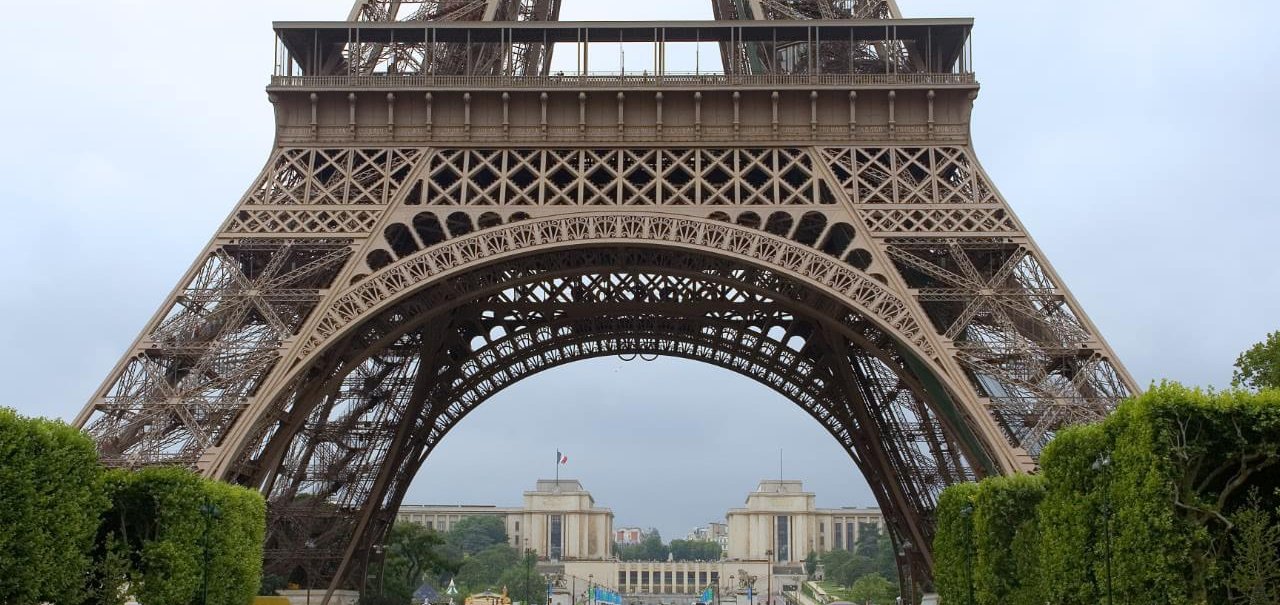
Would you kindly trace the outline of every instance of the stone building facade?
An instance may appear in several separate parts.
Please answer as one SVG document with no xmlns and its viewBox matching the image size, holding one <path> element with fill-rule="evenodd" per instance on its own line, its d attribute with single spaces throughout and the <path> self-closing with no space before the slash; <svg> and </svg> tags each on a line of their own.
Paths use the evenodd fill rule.
<svg viewBox="0 0 1280 605">
<path fill-rule="evenodd" d="M 544 560 L 606 560 L 612 558 L 613 514 L 610 509 L 596 506 L 593 498 L 577 479 L 538 480 L 534 490 L 524 492 L 522 507 L 501 507 L 477 505 L 402 505 L 397 514 L 397 522 L 414 522 L 442 531 L 449 531 L 460 519 L 470 516 L 494 516 L 503 520 L 511 546 L 521 550 L 532 549 Z"/>
<path fill-rule="evenodd" d="M 802 482 L 797 480 L 764 480 L 747 496 L 744 508 L 730 509 L 727 514 L 728 530 L 728 558 L 745 560 L 768 559 L 780 564 L 797 564 L 803 561 L 810 551 L 821 553 L 831 550 L 852 549 L 866 526 L 873 525 L 884 531 L 884 520 L 878 508 L 848 508 L 820 509 L 815 506 L 815 494 L 804 491 Z"/>
</svg>

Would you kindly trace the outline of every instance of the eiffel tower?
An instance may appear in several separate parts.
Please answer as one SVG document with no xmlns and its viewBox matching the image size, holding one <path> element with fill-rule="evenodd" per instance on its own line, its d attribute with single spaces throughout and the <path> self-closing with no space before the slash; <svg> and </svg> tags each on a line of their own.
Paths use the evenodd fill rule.
<svg viewBox="0 0 1280 605">
<path fill-rule="evenodd" d="M 112 466 L 186 465 L 215 478 L 259 488 L 270 501 L 266 570 L 331 589 L 356 587 L 416 472 L 450 429 L 493 394 L 539 371 L 598 356 L 668 355 L 720 366 L 767 385 L 805 410 L 839 442 L 872 488 L 898 547 L 905 585 L 929 585 L 936 496 L 949 483 L 1034 470 L 1040 450 L 1063 426 L 1099 420 L 1136 386 L 979 165 L 971 145 L 970 114 L 979 88 L 971 63 L 971 19 L 904 19 L 893 0 L 713 0 L 714 21 L 560 22 L 558 0 L 359 0 L 345 22 L 276 22 L 276 66 L 267 89 L 276 117 L 276 141 L 263 171 L 77 418 Z M 635 42 L 652 49 L 652 71 L 599 74 L 588 72 L 590 51 Z M 690 43 L 718 45 L 721 71 L 682 73 L 666 69 L 668 51 Z M 552 73 L 555 48 L 575 54 L 576 71 Z"/>
</svg>

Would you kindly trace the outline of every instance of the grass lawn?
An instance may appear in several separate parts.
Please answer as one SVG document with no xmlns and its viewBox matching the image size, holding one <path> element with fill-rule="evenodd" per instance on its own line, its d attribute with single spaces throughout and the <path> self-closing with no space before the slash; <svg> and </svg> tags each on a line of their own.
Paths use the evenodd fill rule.
<svg viewBox="0 0 1280 605">
<path fill-rule="evenodd" d="M 847 589 L 838 585 L 833 582 L 824 580 L 817 583 L 822 589 L 837 600 L 842 600 L 849 601 L 850 597 Z"/>
</svg>

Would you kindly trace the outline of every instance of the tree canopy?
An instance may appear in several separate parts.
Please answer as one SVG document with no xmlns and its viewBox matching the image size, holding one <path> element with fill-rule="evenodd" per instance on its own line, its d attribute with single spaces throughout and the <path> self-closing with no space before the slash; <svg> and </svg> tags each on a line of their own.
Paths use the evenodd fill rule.
<svg viewBox="0 0 1280 605">
<path fill-rule="evenodd" d="M 1280 388 L 1280 330 L 1270 334 L 1261 342 L 1242 353 L 1236 360 L 1233 381 L 1233 386 L 1253 389 Z"/>
<path fill-rule="evenodd" d="M 456 522 L 444 536 L 446 542 L 457 549 L 464 556 L 475 554 L 492 546 L 500 544 L 507 544 L 508 538 L 503 520 L 496 516 L 470 516 L 463 518 Z"/>
</svg>

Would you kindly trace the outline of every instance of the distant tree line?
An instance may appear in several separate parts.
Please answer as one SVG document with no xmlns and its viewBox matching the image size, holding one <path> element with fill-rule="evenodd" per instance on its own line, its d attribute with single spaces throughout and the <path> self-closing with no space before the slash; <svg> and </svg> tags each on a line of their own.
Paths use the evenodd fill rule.
<svg viewBox="0 0 1280 605">
<path fill-rule="evenodd" d="M 664 543 L 659 531 L 653 527 L 642 534 L 641 541 L 636 544 L 614 544 L 614 551 L 621 561 L 665 561 L 669 559 L 676 561 L 717 561 L 723 557 L 723 548 L 715 541 L 674 539 L 668 544 Z"/>
</svg>

